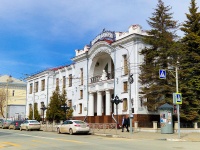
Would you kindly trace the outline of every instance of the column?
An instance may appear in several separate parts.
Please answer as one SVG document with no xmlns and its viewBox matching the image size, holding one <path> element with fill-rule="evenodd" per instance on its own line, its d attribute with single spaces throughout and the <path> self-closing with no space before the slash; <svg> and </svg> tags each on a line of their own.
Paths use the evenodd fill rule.
<svg viewBox="0 0 200 150">
<path fill-rule="evenodd" d="M 109 115 L 111 114 L 111 109 L 110 111 L 111 105 L 111 99 L 110 90 L 106 90 L 106 113 L 104 114 Z"/>
<path fill-rule="evenodd" d="M 97 116 L 102 116 L 102 93 L 103 92 L 99 91 L 97 93 Z"/>
<path fill-rule="evenodd" d="M 88 108 L 88 116 L 94 116 L 94 93 L 89 93 L 89 97 Z"/>
</svg>

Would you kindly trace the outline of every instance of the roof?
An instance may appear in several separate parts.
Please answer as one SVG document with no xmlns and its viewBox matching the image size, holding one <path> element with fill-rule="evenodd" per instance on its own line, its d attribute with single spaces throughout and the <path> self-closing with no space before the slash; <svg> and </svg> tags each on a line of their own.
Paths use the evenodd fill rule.
<svg viewBox="0 0 200 150">
<path fill-rule="evenodd" d="M 13 76 L 7 75 L 3 75 L 1 76 L 0 77 L 0 83 L 7 83 L 8 79 L 10 79 L 9 83 L 10 82 L 17 84 L 27 84 L 23 81 L 12 77 Z"/>
<path fill-rule="evenodd" d="M 169 103 L 166 103 L 162 105 L 158 108 L 163 110 L 168 109 L 173 109 L 173 106 L 168 104 Z"/>
</svg>

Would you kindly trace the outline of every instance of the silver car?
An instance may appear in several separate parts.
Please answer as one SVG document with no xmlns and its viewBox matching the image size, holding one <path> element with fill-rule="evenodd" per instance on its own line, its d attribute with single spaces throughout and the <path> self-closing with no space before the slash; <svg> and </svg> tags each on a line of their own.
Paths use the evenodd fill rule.
<svg viewBox="0 0 200 150">
<path fill-rule="evenodd" d="M 31 130 L 38 130 L 39 131 L 41 127 L 40 123 L 36 120 L 26 120 L 20 125 L 20 129 L 21 131 L 24 130 L 28 131 Z"/>
<path fill-rule="evenodd" d="M 80 120 L 68 120 L 64 121 L 61 125 L 58 125 L 57 130 L 58 135 L 60 133 L 69 133 L 71 135 L 75 133 L 84 133 L 88 134 L 90 131 L 89 123 L 88 125 L 87 123 Z"/>
<path fill-rule="evenodd" d="M 4 129 L 7 128 L 8 129 L 10 124 L 11 124 L 12 121 L 10 120 L 5 120 L 1 119 L 0 122 L 0 128 Z"/>
</svg>

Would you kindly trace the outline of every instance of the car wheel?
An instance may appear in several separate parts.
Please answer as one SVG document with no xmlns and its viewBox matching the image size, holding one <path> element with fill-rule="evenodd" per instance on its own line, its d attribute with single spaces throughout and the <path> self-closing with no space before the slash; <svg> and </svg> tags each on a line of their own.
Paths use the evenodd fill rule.
<svg viewBox="0 0 200 150">
<path fill-rule="evenodd" d="M 26 127 L 26 131 L 29 131 L 28 127 Z"/>
<path fill-rule="evenodd" d="M 69 129 L 69 134 L 72 135 L 73 134 L 73 130 L 71 129 Z"/>
<path fill-rule="evenodd" d="M 60 133 L 60 128 L 57 128 L 57 133 L 60 134 L 61 132 Z"/>
</svg>

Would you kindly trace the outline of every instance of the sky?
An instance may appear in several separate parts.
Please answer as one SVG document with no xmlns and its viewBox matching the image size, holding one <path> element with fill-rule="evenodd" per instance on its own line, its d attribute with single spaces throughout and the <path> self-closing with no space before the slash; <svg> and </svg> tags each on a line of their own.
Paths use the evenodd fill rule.
<svg viewBox="0 0 200 150">
<path fill-rule="evenodd" d="M 31 75 L 46 69 L 70 64 L 72 63 L 71 58 L 75 57 L 75 49 L 83 49 L 84 46 L 88 44 L 104 29 L 112 31 L 116 31 L 127 32 L 130 25 L 137 24 L 141 25 L 143 30 L 149 30 L 150 28 L 147 22 L 148 18 L 151 17 L 157 4 L 158 0 L 0 0 L 0 75 L 12 75 L 14 78 L 23 79 L 27 77 L 27 75 Z M 173 19 L 178 21 L 180 23 L 184 22 L 186 19 L 185 13 L 188 13 L 188 8 L 190 5 L 190 0 L 163 0 L 166 6 L 169 5 L 173 8 L 169 11 L 173 13 Z M 200 0 L 196 0 L 197 6 L 200 6 Z M 183 36 L 182 32 L 178 31 L 178 35 Z"/>
</svg>

